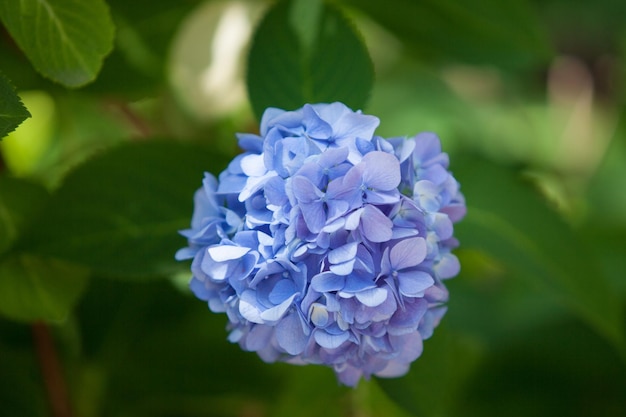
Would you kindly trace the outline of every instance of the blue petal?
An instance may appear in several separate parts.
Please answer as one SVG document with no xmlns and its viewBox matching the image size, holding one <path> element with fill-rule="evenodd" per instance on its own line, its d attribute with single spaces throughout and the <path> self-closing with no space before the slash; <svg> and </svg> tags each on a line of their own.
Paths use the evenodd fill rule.
<svg viewBox="0 0 626 417">
<path fill-rule="evenodd" d="M 338 248 L 331 250 L 328 254 L 328 259 L 331 264 L 336 264 L 348 261 L 354 259 L 357 253 L 358 246 L 358 242 L 350 242 Z"/>
<path fill-rule="evenodd" d="M 332 273 L 339 275 L 344 276 L 348 275 L 352 273 L 354 269 L 355 259 L 351 259 L 351 260 L 341 263 L 337 264 L 331 264 L 329 268 Z"/>
<path fill-rule="evenodd" d="M 179 250 L 178 250 L 175 255 L 175 259 L 179 261 L 184 260 L 190 259 L 194 258 L 196 254 L 198 251 L 197 249 L 187 248 L 183 248 Z"/>
<path fill-rule="evenodd" d="M 283 317 L 292 304 L 297 294 L 293 294 L 293 295 L 278 305 L 264 311 L 260 315 L 261 319 L 265 322 L 274 323 Z"/>
<path fill-rule="evenodd" d="M 294 312 L 286 316 L 277 323 L 275 335 L 279 346 L 291 355 L 298 355 L 303 352 L 308 342 L 308 338 L 303 329 L 303 325 L 298 314 Z"/>
<path fill-rule="evenodd" d="M 204 282 L 199 280 L 195 277 L 190 281 L 189 286 L 191 290 L 197 298 L 206 301 L 208 300 L 208 293 Z"/>
<path fill-rule="evenodd" d="M 376 286 L 372 277 L 355 273 L 346 277 L 345 285 L 342 290 L 344 292 L 353 294 L 372 288 Z"/>
<path fill-rule="evenodd" d="M 358 300 L 363 304 L 369 307 L 375 307 L 380 305 L 386 300 L 388 295 L 387 291 L 383 288 L 373 288 L 358 292 L 355 295 Z"/>
<path fill-rule="evenodd" d="M 311 280 L 311 288 L 316 291 L 322 293 L 341 290 L 345 284 L 345 277 L 336 275 L 330 272 L 323 272 L 314 276 Z"/>
<path fill-rule="evenodd" d="M 278 108 L 268 107 L 264 112 L 261 119 L 260 128 L 260 132 L 262 136 L 266 135 L 269 128 L 274 124 L 276 119 L 283 114 L 287 112 L 284 110 Z"/>
<path fill-rule="evenodd" d="M 299 176 L 292 177 L 291 184 L 294 196 L 302 203 L 310 203 L 314 201 L 318 201 L 324 194 L 306 177 L 297 175 Z"/>
<path fill-rule="evenodd" d="M 283 279 L 278 281 L 272 290 L 269 295 L 269 301 L 274 304 L 278 304 L 282 302 L 297 292 L 293 281 L 287 279 Z"/>
</svg>

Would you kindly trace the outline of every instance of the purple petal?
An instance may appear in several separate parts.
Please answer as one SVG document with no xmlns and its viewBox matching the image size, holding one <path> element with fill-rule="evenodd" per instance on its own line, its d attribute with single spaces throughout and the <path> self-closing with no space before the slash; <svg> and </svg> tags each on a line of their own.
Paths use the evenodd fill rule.
<svg viewBox="0 0 626 417">
<path fill-rule="evenodd" d="M 372 242 L 385 242 L 391 239 L 392 235 L 392 230 L 393 224 L 391 220 L 375 207 L 367 204 L 364 208 L 363 216 L 361 216 L 363 233 L 368 240 Z"/>
<path fill-rule="evenodd" d="M 300 202 L 305 203 L 309 203 L 314 201 L 318 201 L 324 194 L 307 178 L 303 176 L 294 176 L 292 179 L 292 184 L 291 184 L 294 195 L 298 200 Z"/>
<path fill-rule="evenodd" d="M 246 337 L 245 342 L 245 349 L 249 351 L 256 351 L 261 350 L 267 346 L 270 341 L 273 334 L 273 328 L 269 326 L 261 325 L 254 325 L 249 332 Z"/>
<path fill-rule="evenodd" d="M 314 202 L 312 203 L 299 205 L 302 215 L 307 227 L 311 232 L 316 234 L 320 232 L 324 226 L 326 221 L 326 214 L 324 208 L 323 202 Z"/>
<path fill-rule="evenodd" d="M 412 271 L 410 272 L 402 272 L 398 274 L 399 288 L 401 294 L 410 297 L 417 297 L 422 296 L 423 292 L 434 284 L 434 280 L 428 273 L 421 271 Z"/>
<path fill-rule="evenodd" d="M 419 237 L 413 238 L 405 239 L 396 244 L 391 250 L 390 255 L 390 260 L 393 270 L 401 270 L 407 268 L 413 267 L 421 263 L 425 258 L 427 254 L 427 249 L 425 240 Z"/>
<path fill-rule="evenodd" d="M 421 298 L 413 298 L 407 301 L 406 300 L 404 309 L 398 309 L 393 315 L 389 323 L 390 327 L 389 332 L 391 334 L 396 332 L 392 330 L 393 328 L 408 329 L 411 331 L 415 331 L 420 321 L 426 312 L 428 307 L 428 302 Z"/>
<path fill-rule="evenodd" d="M 389 339 L 396 352 L 400 352 L 400 356 L 396 359 L 403 362 L 409 363 L 417 359 L 422 354 L 423 348 L 423 343 L 422 338 L 419 332 L 415 332 L 410 334 L 399 336 L 390 336 Z"/>
<path fill-rule="evenodd" d="M 376 376 L 384 378 L 392 378 L 399 377 L 405 375 L 409 371 L 410 367 L 410 363 L 407 363 L 395 361 L 390 361 L 384 369 L 375 373 Z"/>
<path fill-rule="evenodd" d="M 460 270 L 460 263 L 458 259 L 455 255 L 450 253 L 445 253 L 442 257 L 439 262 L 435 264 L 433 268 L 438 277 L 442 279 L 452 278 L 458 274 Z"/>
<path fill-rule="evenodd" d="M 429 181 L 423 180 L 417 182 L 414 187 L 413 192 L 413 199 L 418 202 L 421 207 L 427 211 L 434 212 L 438 211 L 440 207 L 439 196 L 439 192 L 435 184 Z"/>
<path fill-rule="evenodd" d="M 348 148 L 344 147 L 339 148 L 330 148 L 326 150 L 320 155 L 318 163 L 323 169 L 328 169 L 340 164 L 340 163 L 345 162 L 348 156 L 349 152 Z"/>
<path fill-rule="evenodd" d="M 401 181 L 400 168 L 399 162 L 395 155 L 379 151 L 374 151 L 365 155 L 361 162 L 366 168 L 363 173 L 363 178 L 368 187 L 378 190 L 388 191 L 397 188 Z"/>
<path fill-rule="evenodd" d="M 349 333 L 345 332 L 337 334 L 330 334 L 323 330 L 319 330 L 314 332 L 314 339 L 321 347 L 329 349 L 335 349 L 345 342 L 349 339 Z"/>
</svg>

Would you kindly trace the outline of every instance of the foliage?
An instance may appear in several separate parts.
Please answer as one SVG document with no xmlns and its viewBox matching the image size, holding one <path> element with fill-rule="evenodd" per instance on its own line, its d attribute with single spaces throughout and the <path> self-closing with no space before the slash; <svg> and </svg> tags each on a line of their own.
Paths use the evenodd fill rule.
<svg viewBox="0 0 626 417">
<path fill-rule="evenodd" d="M 61 416 L 59 401 L 84 416 L 317 415 L 417 416 L 530 415 L 620 415 L 626 413 L 626 346 L 624 302 L 626 298 L 626 199 L 623 191 L 626 174 L 625 71 L 626 33 L 619 19 L 626 10 L 619 1 L 581 2 L 548 1 L 358 0 L 207 1 L 27 0 L 0 2 L 0 184 L 0 402 L 6 415 Z M 461 274 L 447 283 L 451 299 L 439 332 L 424 342 L 424 352 L 404 378 L 363 380 L 355 389 L 338 386 L 330 369 L 266 363 L 226 341 L 226 320 L 190 296 L 188 265 L 175 262 L 174 253 L 186 242 L 177 232 L 189 226 L 194 196 L 204 172 L 219 173 L 238 152 L 235 132 L 253 132 L 264 109 L 270 106 L 293 110 L 308 102 L 340 101 L 380 118 L 383 137 L 436 131 L 450 155 L 450 167 L 467 199 L 468 215 L 455 229 L 460 241 Z M 235 98 L 238 85 L 247 85 L 248 98 L 203 117 L 202 103 L 221 103 L 219 85 Z M 178 37 L 195 19 L 204 23 L 193 41 L 205 55 L 183 51 Z M 68 396 L 47 384 L 57 362 Z M 173 80 L 175 66 L 196 87 L 183 92 Z M 231 49 L 234 32 L 251 34 L 243 52 Z M 211 64 L 200 73 L 190 72 L 200 60 Z M 50 340 L 42 339 L 41 328 L 52 330 Z M 189 94 L 198 94 L 199 101 L 184 101 Z M 226 80 L 239 75 L 232 89 Z"/>
</svg>

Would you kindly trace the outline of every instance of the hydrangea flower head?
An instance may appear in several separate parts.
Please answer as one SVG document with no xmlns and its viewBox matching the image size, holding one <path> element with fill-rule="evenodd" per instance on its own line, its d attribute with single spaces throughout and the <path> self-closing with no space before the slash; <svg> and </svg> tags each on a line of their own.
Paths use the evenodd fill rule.
<svg viewBox="0 0 626 417">
<path fill-rule="evenodd" d="M 190 244 L 177 253 L 177 259 L 193 259 L 191 289 L 214 312 L 225 312 L 228 318 L 229 340 L 238 343 L 244 350 L 257 352 L 266 362 L 281 361 L 297 364 L 322 364 L 332 367 L 343 384 L 355 386 L 362 376 L 401 377 L 422 353 L 422 341 L 430 337 L 445 311 L 448 293 L 443 282 L 459 273 L 459 263 L 452 251 L 458 244 L 453 235 L 453 224 L 465 215 L 465 202 L 458 183 L 448 170 L 448 155 L 442 152 L 438 137 L 431 133 L 421 133 L 414 137 L 385 139 L 374 134 L 380 120 L 353 110 L 340 103 L 307 105 L 293 112 L 270 108 L 263 114 L 259 135 L 239 134 L 239 144 L 245 152 L 234 159 L 218 179 L 206 173 L 202 189 L 197 190 L 191 228 L 182 232 Z"/>
</svg>

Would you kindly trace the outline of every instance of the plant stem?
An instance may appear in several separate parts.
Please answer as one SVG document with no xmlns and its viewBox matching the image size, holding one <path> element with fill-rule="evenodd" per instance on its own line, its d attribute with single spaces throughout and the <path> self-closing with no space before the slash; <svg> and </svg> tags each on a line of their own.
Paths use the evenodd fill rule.
<svg viewBox="0 0 626 417">
<path fill-rule="evenodd" d="M 59 359 L 50 330 L 47 324 L 41 322 L 37 322 L 32 325 L 33 338 L 46 392 L 51 409 L 53 417 L 73 417 L 68 394 Z"/>
</svg>

